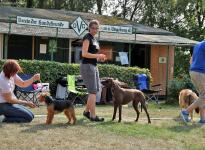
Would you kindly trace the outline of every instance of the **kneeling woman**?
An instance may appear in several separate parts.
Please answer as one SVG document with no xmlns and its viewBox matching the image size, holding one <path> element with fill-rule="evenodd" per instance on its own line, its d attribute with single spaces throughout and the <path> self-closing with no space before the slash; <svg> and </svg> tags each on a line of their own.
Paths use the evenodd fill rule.
<svg viewBox="0 0 205 150">
<path fill-rule="evenodd" d="M 2 122 L 19 122 L 17 123 L 24 122 L 30 122 L 34 119 L 34 114 L 28 109 L 25 107 L 21 105 L 25 105 L 31 107 L 29 108 L 33 108 L 36 106 L 31 102 L 30 102 L 23 100 L 17 99 L 15 95 L 14 94 L 14 89 L 16 84 L 20 87 L 26 87 L 32 84 L 34 80 L 40 80 L 40 74 L 36 74 L 31 78 L 27 80 L 23 81 L 17 74 L 19 72 L 23 70 L 21 68 L 17 61 L 13 60 L 8 60 L 4 63 L 3 67 L 3 71 L 0 74 L 0 115 L 4 115 L 5 117 Z"/>
</svg>

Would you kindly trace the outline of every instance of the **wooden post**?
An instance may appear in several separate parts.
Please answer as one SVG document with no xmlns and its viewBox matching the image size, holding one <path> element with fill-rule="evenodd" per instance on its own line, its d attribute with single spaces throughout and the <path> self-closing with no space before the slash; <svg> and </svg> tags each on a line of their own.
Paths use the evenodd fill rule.
<svg viewBox="0 0 205 150">
<path fill-rule="evenodd" d="M 69 39 L 69 50 L 68 63 L 72 63 L 71 62 L 72 56 L 71 58 L 72 54 L 72 39 Z"/>
<path fill-rule="evenodd" d="M 0 59 L 3 59 L 3 44 L 4 46 L 3 41 L 3 34 L 0 34 Z"/>
<path fill-rule="evenodd" d="M 32 36 L 32 61 L 35 57 L 35 38 L 36 37 Z"/>
<path fill-rule="evenodd" d="M 2 58 L 7 59 L 8 55 L 8 34 L 5 34 L 4 43 L 4 57 Z"/>
<path fill-rule="evenodd" d="M 132 49 L 131 48 L 131 44 L 129 44 L 129 67 L 131 64 L 131 53 Z"/>
<path fill-rule="evenodd" d="M 170 48 L 168 45 L 167 51 L 167 55 L 166 68 L 166 98 L 168 95 L 168 89 L 169 75 L 169 56 Z"/>
</svg>

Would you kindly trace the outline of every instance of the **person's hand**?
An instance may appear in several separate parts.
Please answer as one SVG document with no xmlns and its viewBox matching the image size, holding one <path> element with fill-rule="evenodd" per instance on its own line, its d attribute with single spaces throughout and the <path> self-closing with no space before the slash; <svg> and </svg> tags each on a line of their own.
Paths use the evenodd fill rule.
<svg viewBox="0 0 205 150">
<path fill-rule="evenodd" d="M 107 59 L 106 56 L 107 55 L 102 54 L 98 54 L 97 60 L 103 62 Z"/>
<path fill-rule="evenodd" d="M 32 102 L 28 102 L 25 104 L 31 108 L 35 108 L 37 106 Z"/>
<path fill-rule="evenodd" d="M 38 73 L 33 76 L 33 81 L 37 81 L 36 80 L 40 81 L 40 74 Z"/>
</svg>

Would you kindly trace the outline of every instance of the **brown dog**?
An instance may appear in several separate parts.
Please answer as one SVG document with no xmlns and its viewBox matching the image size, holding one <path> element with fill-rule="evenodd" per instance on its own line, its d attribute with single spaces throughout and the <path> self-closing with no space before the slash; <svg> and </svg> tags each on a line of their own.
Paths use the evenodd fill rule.
<svg viewBox="0 0 205 150">
<path fill-rule="evenodd" d="M 38 96 L 39 102 L 45 102 L 45 103 L 47 106 L 47 117 L 46 124 L 51 124 L 54 117 L 54 114 L 60 113 L 60 112 L 64 111 L 64 113 L 68 119 L 68 123 L 71 124 L 75 124 L 76 120 L 74 108 L 72 104 L 69 100 L 56 100 L 52 98 L 48 92 L 43 92 L 45 93 L 41 93 L 39 97 Z"/>
<path fill-rule="evenodd" d="M 118 85 L 116 81 L 111 78 L 109 78 L 101 82 L 103 85 L 109 88 L 111 88 L 113 97 L 114 111 L 112 120 L 114 120 L 116 117 L 116 112 L 118 107 L 119 109 L 119 118 L 118 122 L 121 122 L 121 117 L 122 105 L 128 104 L 128 103 L 132 101 L 133 102 L 133 106 L 137 114 L 137 117 L 135 121 L 138 121 L 139 115 L 140 113 L 138 109 L 138 103 L 140 102 L 147 115 L 148 121 L 148 123 L 152 123 L 151 122 L 149 115 L 149 112 L 148 114 L 147 109 L 145 103 L 145 98 L 144 94 L 140 91 L 136 89 L 126 89 L 122 88 Z"/>
<path fill-rule="evenodd" d="M 189 89 L 184 89 L 180 91 L 179 96 L 179 105 L 181 109 L 185 109 L 189 106 L 196 100 L 198 99 L 198 95 L 197 97 L 196 93 Z M 190 112 L 190 115 L 192 121 L 193 119 L 193 112 L 194 111 Z M 199 113 L 199 108 L 197 108 L 196 107 L 195 112 Z"/>
</svg>

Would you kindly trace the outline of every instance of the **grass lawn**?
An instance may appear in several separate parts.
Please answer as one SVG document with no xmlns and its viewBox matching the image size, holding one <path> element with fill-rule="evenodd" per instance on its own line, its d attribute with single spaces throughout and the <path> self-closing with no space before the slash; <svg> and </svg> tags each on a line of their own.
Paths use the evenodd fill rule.
<svg viewBox="0 0 205 150">
<path fill-rule="evenodd" d="M 122 114 L 122 122 L 118 124 L 117 120 L 113 122 L 111 121 L 113 109 L 112 106 L 97 106 L 97 111 L 99 115 L 105 117 L 105 122 L 99 123 L 91 122 L 83 117 L 82 114 L 84 107 L 79 107 L 75 108 L 78 121 L 76 125 L 66 125 L 67 120 L 66 120 L 63 114 L 56 115 L 52 125 L 45 125 L 45 116 L 40 116 L 46 114 L 46 110 L 45 106 L 33 109 L 33 112 L 37 115 L 32 123 L 24 124 L 10 124 L 0 123 L 0 142 L 1 144 L 0 149 L 20 149 L 24 150 L 37 149 L 41 150 L 54 149 L 78 149 L 105 149 L 120 150 L 118 149 L 129 150 L 145 150 L 162 150 L 171 150 L 200 150 L 205 149 L 205 126 L 201 126 L 197 122 L 198 115 L 194 114 L 196 118 L 195 122 L 188 124 L 184 124 L 178 119 L 179 109 L 177 106 L 168 106 L 160 103 L 160 107 L 155 104 L 150 104 L 148 109 L 151 118 L 152 124 L 147 124 L 147 119 L 144 112 L 141 113 L 138 123 L 134 122 L 136 115 L 134 109 L 131 107 L 123 107 Z"/>
</svg>

